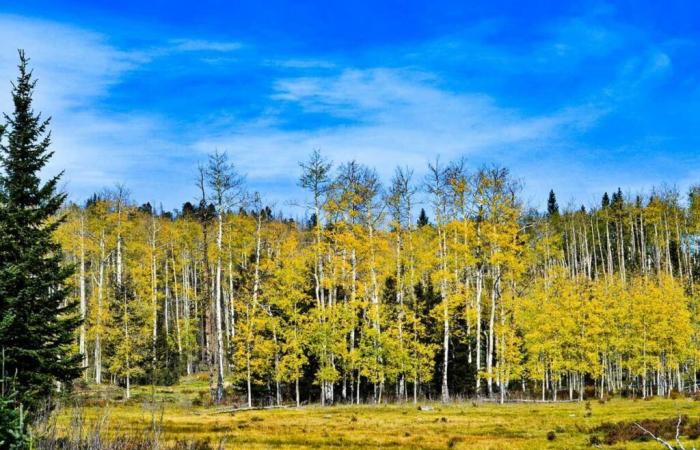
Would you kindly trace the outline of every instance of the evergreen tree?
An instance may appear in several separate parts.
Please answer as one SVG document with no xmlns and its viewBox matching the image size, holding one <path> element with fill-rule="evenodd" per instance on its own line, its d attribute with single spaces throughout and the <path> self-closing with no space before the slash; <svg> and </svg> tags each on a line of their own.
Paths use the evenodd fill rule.
<svg viewBox="0 0 700 450">
<path fill-rule="evenodd" d="M 9 395 L 4 397 L 0 395 L 0 448 L 12 450 L 18 450 L 30 447 L 29 435 L 25 418 L 25 414 L 21 408 L 16 407 L 13 396 Z"/>
<path fill-rule="evenodd" d="M 312 213 L 307 222 L 307 229 L 311 230 L 315 228 L 317 224 L 317 217 L 315 213 Z"/>
<path fill-rule="evenodd" d="M 624 201 L 623 195 L 621 190 L 622 189 L 618 188 L 617 192 L 613 194 L 612 198 L 611 205 L 614 209 L 622 209 Z"/>
<path fill-rule="evenodd" d="M 191 218 L 192 217 L 197 213 L 196 209 L 191 202 L 188 201 L 183 204 L 181 214 L 179 214 L 183 217 Z"/>
<path fill-rule="evenodd" d="M 420 228 L 424 226 L 429 225 L 429 220 L 427 214 L 423 208 L 422 207 L 417 221 L 417 226 Z"/>
<path fill-rule="evenodd" d="M 550 217 L 553 216 L 558 216 L 559 214 L 559 208 L 554 191 L 550 189 L 547 206 L 548 214 Z"/>
<path fill-rule="evenodd" d="M 610 199 L 607 192 L 605 192 L 602 198 L 601 204 L 602 208 L 606 208 L 610 206 Z"/>
<path fill-rule="evenodd" d="M 70 381 L 80 374 L 80 355 L 71 352 L 74 333 L 80 322 L 75 312 L 75 303 L 69 302 L 65 282 L 72 273 L 72 267 L 65 266 L 60 245 L 54 241 L 53 234 L 61 223 L 58 213 L 65 198 L 56 188 L 60 174 L 42 184 L 38 174 L 53 154 L 49 149 L 50 135 L 46 130 L 50 120 L 44 120 L 32 110 L 32 95 L 36 83 L 27 67 L 28 59 L 20 50 L 19 76 L 12 92 L 15 110 L 11 116 L 5 115 L 7 136 L 7 144 L 0 142 L 0 161 L 3 171 L 0 175 L 0 347 L 5 351 L 5 373 L 16 374 L 14 386 L 19 394 L 18 400 L 34 407 L 54 389 L 56 381 Z"/>
</svg>

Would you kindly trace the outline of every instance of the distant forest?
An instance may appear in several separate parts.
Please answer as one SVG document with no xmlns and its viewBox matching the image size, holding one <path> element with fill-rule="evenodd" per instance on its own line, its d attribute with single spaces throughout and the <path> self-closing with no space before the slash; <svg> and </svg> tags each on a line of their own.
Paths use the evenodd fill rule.
<svg viewBox="0 0 700 450">
<path fill-rule="evenodd" d="M 128 398 L 131 384 L 174 384 L 182 376 L 208 371 L 212 401 L 264 406 L 291 402 L 352 403 L 464 397 L 571 399 L 619 393 L 636 396 L 669 395 L 674 391 L 696 391 L 700 342 L 698 237 L 700 224 L 700 189 L 691 189 L 686 203 L 674 189 L 657 191 L 627 199 L 620 191 L 602 196 L 600 207 L 561 211 L 551 191 L 546 214 L 523 209 L 519 185 L 503 167 L 470 168 L 463 160 L 428 165 L 428 177 L 417 179 L 409 169 L 398 168 L 389 184 L 383 187 L 375 171 L 353 160 L 334 166 L 316 150 L 299 167 L 299 185 L 307 191 L 308 223 L 298 223 L 273 212 L 258 193 L 247 193 L 241 176 L 223 153 L 213 153 L 198 175 L 200 198 L 175 213 L 157 212 L 150 204 L 136 205 L 123 186 L 94 196 L 83 205 L 71 205 L 61 212 L 67 218 L 55 233 L 64 250 L 66 263 L 76 266 L 70 290 L 84 320 L 75 341 L 89 382 L 122 385 Z M 430 203 L 418 209 L 418 195 Z"/>
</svg>

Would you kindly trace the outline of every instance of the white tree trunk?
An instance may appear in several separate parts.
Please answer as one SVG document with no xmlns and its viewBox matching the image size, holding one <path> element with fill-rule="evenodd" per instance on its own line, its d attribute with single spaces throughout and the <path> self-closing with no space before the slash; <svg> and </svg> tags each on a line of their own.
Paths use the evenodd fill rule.
<svg viewBox="0 0 700 450">
<path fill-rule="evenodd" d="M 104 279 L 105 253 L 104 230 L 101 235 L 99 246 L 100 246 L 100 254 L 99 273 L 98 290 L 97 313 L 97 321 L 96 319 L 97 328 L 95 340 L 95 382 L 100 385 L 102 381 L 102 354 L 101 341 L 102 313 L 104 289 Z"/>
<path fill-rule="evenodd" d="M 81 214 L 80 219 L 80 264 L 79 281 L 80 303 L 80 314 L 81 320 L 79 340 L 79 350 L 83 358 L 83 367 L 86 368 L 89 366 L 89 361 L 86 343 L 86 324 L 87 308 L 86 285 L 85 254 L 85 244 L 84 240 L 85 236 L 85 232 L 84 215 Z M 87 369 L 85 372 L 85 377 L 87 377 Z"/>
<path fill-rule="evenodd" d="M 221 299 L 222 263 L 221 256 L 223 233 L 223 212 L 220 210 L 218 220 L 217 249 L 216 285 L 215 288 L 216 292 L 215 299 L 215 317 L 216 339 L 217 374 L 216 401 L 220 402 L 223 398 L 224 359 L 224 352 L 223 339 Z"/>
<path fill-rule="evenodd" d="M 157 358 L 156 352 L 157 334 L 157 318 L 158 314 L 157 295 L 157 269 L 156 246 L 156 224 L 155 217 L 153 214 L 152 218 L 151 241 L 151 300 L 153 312 L 152 317 L 152 364 L 154 372 L 155 370 Z"/>
</svg>

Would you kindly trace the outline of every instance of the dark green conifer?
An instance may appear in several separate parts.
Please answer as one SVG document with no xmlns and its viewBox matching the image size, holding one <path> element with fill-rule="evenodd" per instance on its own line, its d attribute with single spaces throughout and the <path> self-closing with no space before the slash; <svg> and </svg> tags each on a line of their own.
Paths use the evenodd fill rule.
<svg viewBox="0 0 700 450">
<path fill-rule="evenodd" d="M 62 264 L 63 257 L 60 245 L 53 240 L 53 234 L 60 222 L 57 216 L 66 196 L 56 190 L 60 174 L 42 184 L 39 174 L 53 154 L 49 149 L 50 133 L 46 130 L 50 120 L 44 120 L 32 110 L 32 95 L 36 83 L 27 67 L 28 59 L 20 50 L 19 76 L 12 90 L 14 113 L 5 116 L 7 137 L 0 142 L 0 273 L 0 346 L 5 352 L 5 373 L 13 375 L 14 388 L 18 394 L 18 400 L 30 407 L 34 407 L 49 396 L 59 382 L 68 382 L 80 374 L 80 356 L 71 351 L 75 330 L 80 322 L 75 310 L 75 304 L 70 302 L 65 282 L 72 273 L 72 268 Z"/>
<path fill-rule="evenodd" d="M 427 214 L 423 208 L 422 207 L 417 221 L 417 226 L 420 228 L 424 226 L 429 225 L 429 220 Z"/>
<path fill-rule="evenodd" d="M 548 215 L 551 217 L 552 216 L 558 216 L 559 214 L 559 208 L 554 191 L 550 189 L 547 206 Z"/>
<path fill-rule="evenodd" d="M 624 200 L 622 192 L 620 188 L 618 188 L 617 192 L 613 194 L 612 198 L 611 205 L 614 209 L 618 209 L 621 210 L 623 206 L 624 202 Z"/>
</svg>

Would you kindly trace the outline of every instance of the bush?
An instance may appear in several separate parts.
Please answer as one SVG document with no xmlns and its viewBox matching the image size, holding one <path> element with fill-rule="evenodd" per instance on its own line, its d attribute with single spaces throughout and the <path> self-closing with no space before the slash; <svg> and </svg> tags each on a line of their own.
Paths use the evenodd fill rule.
<svg viewBox="0 0 700 450">
<path fill-rule="evenodd" d="M 11 450 L 28 448 L 29 444 L 29 438 L 26 425 L 26 418 L 21 406 L 18 407 L 11 397 L 0 397 L 0 448 Z"/>
<path fill-rule="evenodd" d="M 458 443 L 462 442 L 464 439 L 463 437 L 459 436 L 454 436 L 449 439 L 447 444 L 448 448 L 454 448 L 456 447 Z"/>
<path fill-rule="evenodd" d="M 607 445 L 613 445 L 620 442 L 635 441 L 647 441 L 652 438 L 633 422 L 619 422 L 617 423 L 604 423 L 594 429 L 593 432 L 600 432 L 604 433 L 602 442 Z M 665 419 L 645 419 L 638 422 L 644 429 L 648 430 L 656 436 L 666 440 L 671 440 L 675 438 L 676 430 L 678 423 L 678 416 Z M 689 421 L 687 416 L 682 416 L 680 430 L 680 435 L 695 435 L 700 434 L 700 423 L 697 421 Z"/>
<path fill-rule="evenodd" d="M 688 438 L 692 440 L 697 440 L 700 436 L 700 421 L 696 421 L 688 424 L 685 430 L 685 434 L 686 433 Z"/>
<path fill-rule="evenodd" d="M 198 392 L 196 397 L 192 401 L 192 406 L 211 406 L 212 404 L 211 393 L 207 390 L 202 390 Z"/>
<path fill-rule="evenodd" d="M 592 446 L 599 447 L 602 443 L 599 437 L 595 435 L 592 435 L 589 440 L 590 445 Z"/>
</svg>

